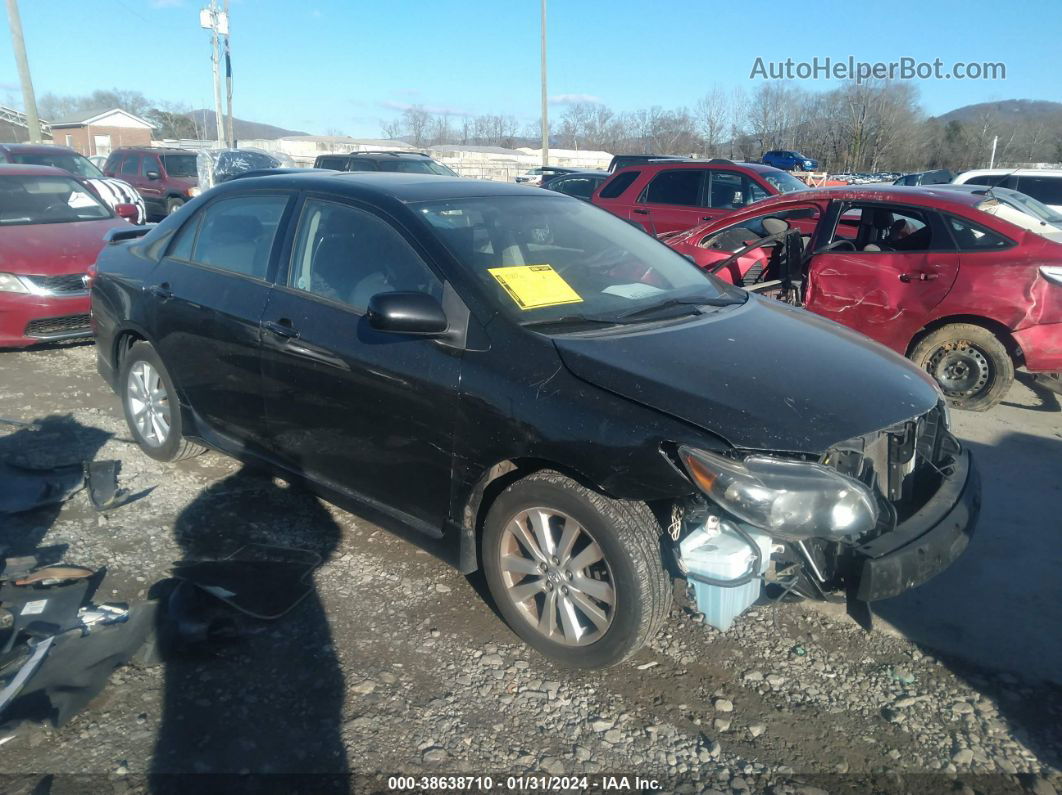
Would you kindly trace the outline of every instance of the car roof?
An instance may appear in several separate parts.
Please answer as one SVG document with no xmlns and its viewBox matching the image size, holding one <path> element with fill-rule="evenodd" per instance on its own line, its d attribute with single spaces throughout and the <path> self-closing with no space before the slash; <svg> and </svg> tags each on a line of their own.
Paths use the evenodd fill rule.
<svg viewBox="0 0 1062 795">
<path fill-rule="evenodd" d="M 942 203 L 957 204 L 975 208 L 983 200 L 977 194 L 951 190 L 945 186 L 900 186 L 889 184 L 873 186 L 823 187 L 775 195 L 749 205 L 744 209 L 767 207 L 783 203 L 802 201 L 828 200 L 881 201 L 932 206 Z"/>
<path fill-rule="evenodd" d="M 133 152 L 149 152 L 159 154 L 179 154 L 196 155 L 198 152 L 188 149 L 169 147 L 138 146 L 116 147 L 109 155 Z"/>
<path fill-rule="evenodd" d="M 993 168 L 991 169 L 977 169 L 965 171 L 959 174 L 955 179 L 958 180 L 976 176 L 1003 176 L 1007 175 L 1026 176 L 1039 176 L 1062 177 L 1062 169 L 1054 168 L 1047 168 L 1043 169 L 1035 168 Z"/>
<path fill-rule="evenodd" d="M 385 159 L 389 157 L 414 157 L 431 159 L 427 153 L 417 151 L 413 152 L 397 150 L 393 151 L 363 151 L 344 153 L 328 153 L 317 156 L 320 158 L 324 157 L 378 159 Z"/>
<path fill-rule="evenodd" d="M 76 177 L 66 170 L 49 166 L 0 163 L 0 176 L 59 176 L 76 179 Z"/>
<path fill-rule="evenodd" d="M 389 172 L 338 172 L 316 169 L 306 172 L 290 173 L 244 178 L 223 183 L 219 190 L 256 186 L 283 187 L 293 189 L 318 190 L 358 197 L 390 198 L 405 203 L 454 199 L 505 196 L 565 198 L 561 195 L 525 185 L 437 175 Z"/>
<path fill-rule="evenodd" d="M 644 171 L 649 170 L 666 170 L 690 168 L 731 169 L 741 169 L 760 173 L 781 171 L 780 169 L 764 164 L 739 161 L 731 161 L 723 159 L 699 160 L 682 159 L 678 160 L 640 163 L 628 165 L 616 170 L 614 174 L 630 170 Z"/>
<path fill-rule="evenodd" d="M 80 154 L 71 148 L 63 146 L 57 145 L 26 143 L 1 143 L 0 149 L 14 154 L 52 154 L 59 153 L 80 156 Z"/>
</svg>

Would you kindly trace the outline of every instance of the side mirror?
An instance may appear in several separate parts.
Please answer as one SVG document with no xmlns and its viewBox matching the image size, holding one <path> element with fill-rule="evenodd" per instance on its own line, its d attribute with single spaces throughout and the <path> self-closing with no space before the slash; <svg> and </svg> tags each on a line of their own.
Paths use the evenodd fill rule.
<svg viewBox="0 0 1062 795">
<path fill-rule="evenodd" d="M 150 180 L 159 180 L 160 176 L 159 172 L 155 171 L 149 171 L 144 175 Z"/>
<path fill-rule="evenodd" d="M 132 223 L 136 222 L 138 218 L 138 210 L 135 205 L 127 203 L 119 203 L 114 207 L 116 215 Z"/>
<path fill-rule="evenodd" d="M 448 330 L 448 321 L 441 305 L 434 297 L 425 293 L 415 292 L 388 292 L 375 295 L 369 301 L 367 317 L 370 325 L 375 329 L 388 332 L 426 336 L 440 336 Z"/>
</svg>

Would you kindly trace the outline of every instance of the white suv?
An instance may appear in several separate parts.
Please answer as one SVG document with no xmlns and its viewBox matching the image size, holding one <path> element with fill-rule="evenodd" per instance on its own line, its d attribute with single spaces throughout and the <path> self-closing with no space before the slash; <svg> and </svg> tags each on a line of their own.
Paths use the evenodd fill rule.
<svg viewBox="0 0 1062 795">
<path fill-rule="evenodd" d="M 953 184 L 968 184 L 1007 188 L 1026 194 L 1057 211 L 1062 212 L 1062 169 L 1018 169 L 996 168 L 972 170 L 963 173 L 954 178 Z"/>
</svg>

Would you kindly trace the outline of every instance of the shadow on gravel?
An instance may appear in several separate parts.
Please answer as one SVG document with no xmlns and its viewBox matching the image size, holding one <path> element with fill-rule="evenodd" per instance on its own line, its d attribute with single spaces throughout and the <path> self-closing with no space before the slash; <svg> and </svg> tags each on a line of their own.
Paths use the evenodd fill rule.
<svg viewBox="0 0 1062 795">
<path fill-rule="evenodd" d="M 1062 403 L 1060 403 L 1059 395 L 1039 384 L 1033 375 L 1023 372 L 1017 372 L 1015 375 L 1017 380 L 1031 391 L 1039 401 L 1039 406 L 1029 406 L 1019 403 L 1003 401 L 1001 405 L 1039 412 L 1062 412 Z"/>
<path fill-rule="evenodd" d="M 166 661 L 162 719 L 153 756 L 150 783 L 153 792 L 185 793 L 191 790 L 237 792 L 347 792 L 348 764 L 341 733 L 345 686 L 323 606 L 315 589 L 290 612 L 275 621 L 254 623 L 256 630 L 237 639 L 213 642 L 196 655 L 172 655 Z M 309 549 L 327 561 L 339 543 L 341 530 L 313 495 L 303 490 L 280 484 L 265 474 L 245 468 L 205 489 L 178 517 L 174 532 L 186 560 L 225 558 L 246 544 L 265 544 Z"/>
<path fill-rule="evenodd" d="M 0 434 L 0 461 L 32 468 L 42 469 L 67 465 L 75 465 L 92 460 L 112 435 L 108 432 L 81 424 L 71 415 L 48 415 L 10 433 Z M 62 509 L 61 503 L 6 517 L 0 523 L 0 547 L 6 547 L 8 554 L 14 556 L 31 554 L 40 545 Z"/>
<path fill-rule="evenodd" d="M 1062 576 L 1062 440 L 1011 432 L 994 445 L 967 442 L 981 472 L 983 488 L 982 510 L 975 533 L 964 555 L 935 579 L 899 597 L 875 604 L 875 612 L 940 660 L 996 706 L 999 720 L 1005 721 L 1018 738 L 1045 763 L 1062 767 L 1062 632 Z M 954 717 L 956 734 L 968 716 L 959 712 Z M 997 719 L 989 712 L 980 717 Z"/>
</svg>

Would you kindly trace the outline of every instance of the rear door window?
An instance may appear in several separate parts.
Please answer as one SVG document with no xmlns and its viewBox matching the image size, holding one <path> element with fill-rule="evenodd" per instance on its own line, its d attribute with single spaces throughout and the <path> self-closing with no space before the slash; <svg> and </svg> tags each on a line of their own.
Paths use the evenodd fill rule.
<svg viewBox="0 0 1062 795">
<path fill-rule="evenodd" d="M 997 233 L 963 219 L 950 216 L 947 220 L 953 236 L 959 249 L 963 251 L 980 251 L 1006 248 L 1012 245 L 1011 241 Z"/>
<path fill-rule="evenodd" d="M 126 157 L 121 167 L 120 172 L 122 176 L 130 177 L 135 176 L 138 174 L 141 158 L 135 155 L 131 155 Z"/>
<path fill-rule="evenodd" d="M 200 264 L 262 280 L 266 280 L 272 245 L 289 198 L 285 195 L 250 195 L 223 199 L 213 203 L 201 211 L 198 236 L 195 240 L 190 260 Z M 182 229 L 182 238 L 175 243 L 175 249 L 182 246 L 185 229 Z"/>
<path fill-rule="evenodd" d="M 701 192 L 705 174 L 703 169 L 676 169 L 661 172 L 650 182 L 645 195 L 645 202 L 653 204 L 663 204 L 683 206 L 699 206 L 701 202 Z"/>
</svg>

